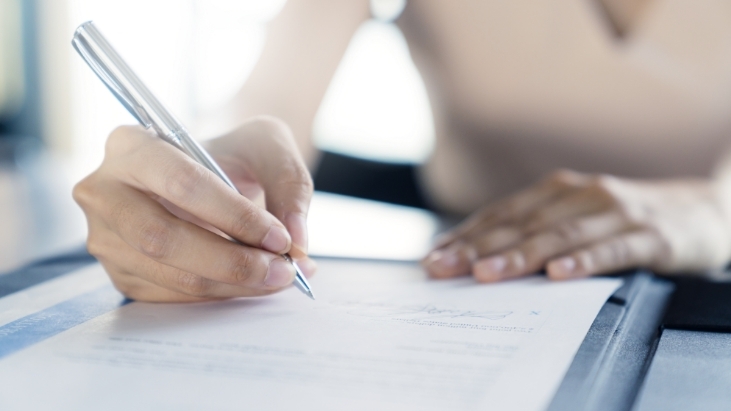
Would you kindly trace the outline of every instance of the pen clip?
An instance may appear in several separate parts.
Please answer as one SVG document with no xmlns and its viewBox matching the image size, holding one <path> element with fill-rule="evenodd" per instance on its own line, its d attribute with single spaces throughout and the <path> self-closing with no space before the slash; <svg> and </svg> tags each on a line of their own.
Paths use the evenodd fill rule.
<svg viewBox="0 0 731 411">
<path fill-rule="evenodd" d="M 145 128 L 149 128 L 153 123 L 143 106 L 137 102 L 135 98 L 122 86 L 117 78 L 88 43 L 80 31 L 85 25 L 81 25 L 72 41 L 72 45 L 86 62 L 92 70 L 100 79 L 118 100 Z"/>
</svg>

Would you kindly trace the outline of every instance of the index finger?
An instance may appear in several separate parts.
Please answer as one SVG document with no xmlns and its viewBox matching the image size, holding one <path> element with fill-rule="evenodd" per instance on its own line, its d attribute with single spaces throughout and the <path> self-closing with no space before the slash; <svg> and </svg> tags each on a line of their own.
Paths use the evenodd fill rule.
<svg viewBox="0 0 731 411">
<path fill-rule="evenodd" d="M 110 147 L 116 144 L 115 140 L 124 139 L 126 144 L 136 147 L 122 156 L 112 165 L 114 173 L 126 184 L 141 190 L 151 192 L 163 198 L 178 207 L 247 245 L 262 248 L 275 253 L 283 253 L 289 251 L 291 240 L 283 225 L 275 217 L 229 187 L 217 176 L 173 146 L 154 136 L 140 131 L 136 128 L 120 128 L 110 136 Z"/>
<path fill-rule="evenodd" d="M 453 230 L 443 235 L 437 242 L 434 248 L 442 248 L 459 239 L 467 240 L 481 233 L 486 230 L 502 224 L 515 222 L 525 217 L 542 206 L 575 190 L 583 184 L 586 178 L 583 174 L 566 170 L 562 170 L 555 173 L 538 184 L 523 190 L 505 199 L 487 207 L 473 215 Z"/>
</svg>

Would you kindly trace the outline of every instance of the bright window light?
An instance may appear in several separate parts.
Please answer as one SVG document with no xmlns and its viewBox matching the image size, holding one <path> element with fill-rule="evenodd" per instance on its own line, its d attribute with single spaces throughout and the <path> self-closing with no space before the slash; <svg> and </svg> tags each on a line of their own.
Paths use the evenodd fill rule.
<svg viewBox="0 0 731 411">
<path fill-rule="evenodd" d="M 119 124 L 134 124 L 134 120 L 113 97 L 73 51 L 69 43 L 75 26 L 92 19 L 132 67 L 157 95 L 194 131 L 202 118 L 225 107 L 244 82 L 256 63 L 266 36 L 266 23 L 281 10 L 285 0 L 105 0 L 66 0 L 68 5 L 67 42 L 62 43 L 70 65 L 71 119 L 68 132 L 74 160 L 73 177 L 79 178 L 97 167 L 103 156 L 105 140 L 110 131 Z M 314 132 L 317 144 L 324 148 L 358 156 L 394 161 L 422 161 L 431 150 L 434 133 L 429 105 L 423 84 L 410 58 L 405 41 L 399 30 L 390 23 L 370 21 L 358 30 L 335 76 L 317 117 Z"/>
<path fill-rule="evenodd" d="M 370 21 L 362 26 L 356 33 L 335 75 L 317 116 L 314 127 L 315 140 L 320 147 L 361 157 L 393 161 L 419 162 L 425 159 L 431 151 L 434 138 L 434 131 L 431 111 L 423 82 L 410 57 L 406 42 L 398 28 L 392 24 L 375 21 Z"/>
</svg>

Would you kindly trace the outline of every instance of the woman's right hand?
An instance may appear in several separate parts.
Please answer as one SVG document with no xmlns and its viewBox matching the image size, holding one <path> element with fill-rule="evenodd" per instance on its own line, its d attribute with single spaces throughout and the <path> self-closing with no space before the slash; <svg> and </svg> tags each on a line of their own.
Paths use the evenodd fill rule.
<svg viewBox="0 0 731 411">
<path fill-rule="evenodd" d="M 279 255 L 289 252 L 308 276 L 314 274 L 315 264 L 306 256 L 307 242 L 306 217 L 313 189 L 311 177 L 297 149 L 288 127 L 279 120 L 259 116 L 231 133 L 208 142 L 209 150 L 243 195 L 238 194 L 214 174 L 150 131 L 137 127 L 119 127 L 108 137 L 104 161 L 98 169 L 76 185 L 73 197 L 86 214 L 89 230 L 87 245 L 90 253 L 101 262 L 116 287 L 126 296 L 136 300 L 166 302 L 185 302 L 269 294 L 290 285 L 295 275 L 294 268 Z M 222 233 L 239 240 L 242 246 L 222 237 Z M 265 207 L 256 203 L 264 195 Z"/>
</svg>

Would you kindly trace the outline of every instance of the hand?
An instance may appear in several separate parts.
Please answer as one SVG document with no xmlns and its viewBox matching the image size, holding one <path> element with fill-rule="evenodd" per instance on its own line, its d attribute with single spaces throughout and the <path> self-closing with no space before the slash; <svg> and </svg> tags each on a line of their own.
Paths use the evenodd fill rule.
<svg viewBox="0 0 731 411">
<path fill-rule="evenodd" d="M 495 204 L 482 209 L 438 241 L 437 246 L 422 262 L 432 277 L 445 278 L 472 273 L 479 282 L 492 282 L 529 275 L 545 268 L 550 279 L 569 279 L 614 272 L 635 267 L 644 267 L 660 272 L 700 272 L 722 268 L 731 257 L 731 225 L 711 182 L 702 180 L 646 181 L 622 179 L 604 175 L 592 176 L 561 170 L 544 181 Z"/>
<path fill-rule="evenodd" d="M 74 187 L 74 198 L 86 213 L 89 229 L 87 245 L 89 250 L 103 265 L 115 286 L 127 297 L 138 300 L 178 302 L 262 295 L 282 289 L 294 280 L 294 268 L 279 255 L 289 252 L 308 276 L 314 272 L 314 263 L 306 257 L 307 243 L 306 218 L 313 188 L 311 178 L 297 150 L 289 129 L 281 121 L 262 117 L 250 121 L 233 132 L 210 142 L 208 149 L 243 195 L 238 194 L 214 174 L 150 131 L 137 127 L 120 127 L 109 136 L 102 166 Z M 222 232 L 245 245 L 236 244 L 221 236 Z M 255 202 L 265 196 L 265 208 Z"/>
</svg>

